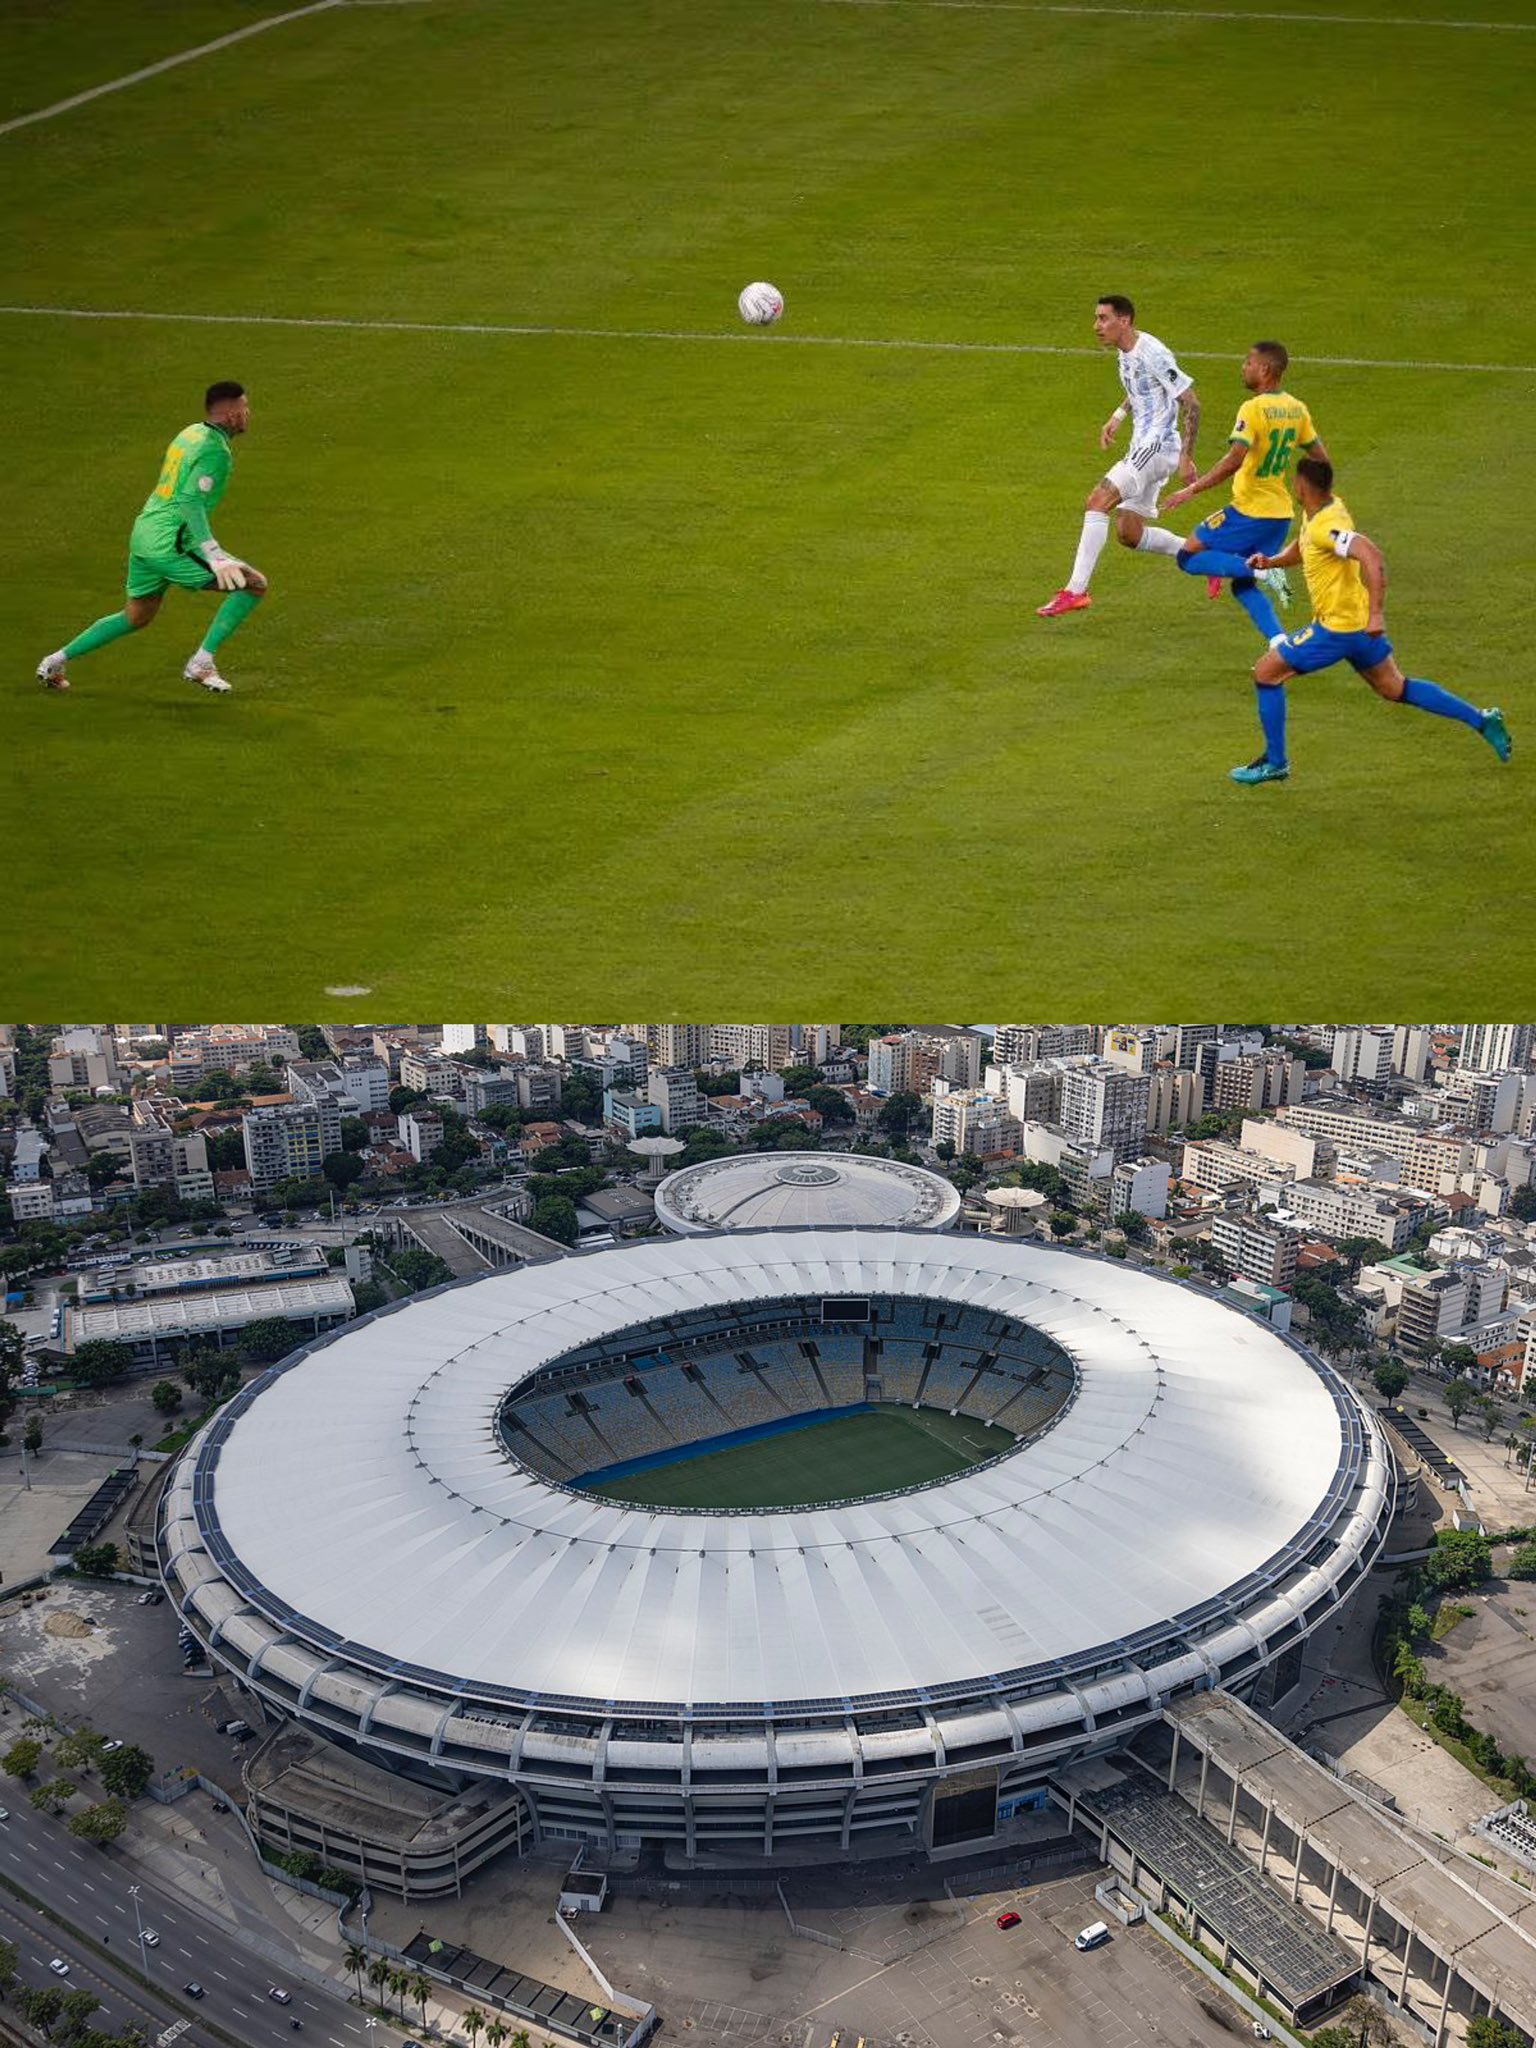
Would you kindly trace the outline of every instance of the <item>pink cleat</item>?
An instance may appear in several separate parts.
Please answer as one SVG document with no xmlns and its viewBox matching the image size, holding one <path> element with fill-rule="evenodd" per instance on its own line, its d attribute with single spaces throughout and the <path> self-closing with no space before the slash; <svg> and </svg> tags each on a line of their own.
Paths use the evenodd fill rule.
<svg viewBox="0 0 1536 2048">
<path fill-rule="evenodd" d="M 1221 578 L 1210 575 L 1207 579 L 1207 592 L 1208 598 L 1213 600 L 1217 599 L 1222 595 L 1223 587 L 1223 582 Z"/>
<path fill-rule="evenodd" d="M 1079 594 L 1063 587 L 1047 603 L 1037 608 L 1037 615 L 1044 617 L 1053 617 L 1088 608 L 1092 603 L 1091 597 L 1086 591 Z"/>
</svg>

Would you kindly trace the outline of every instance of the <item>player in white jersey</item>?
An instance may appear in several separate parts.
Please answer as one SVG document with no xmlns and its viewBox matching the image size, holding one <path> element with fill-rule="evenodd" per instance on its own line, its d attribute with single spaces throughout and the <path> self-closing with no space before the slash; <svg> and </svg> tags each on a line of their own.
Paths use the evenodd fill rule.
<svg viewBox="0 0 1536 2048">
<path fill-rule="evenodd" d="M 1134 304 L 1125 296 L 1112 294 L 1098 299 L 1093 328 L 1101 346 L 1114 349 L 1125 398 L 1100 431 L 1100 447 L 1108 450 L 1129 412 L 1132 422 L 1131 447 L 1087 497 L 1080 542 L 1069 582 L 1037 611 L 1047 618 L 1089 607 L 1088 587 L 1115 513 L 1116 537 L 1128 548 L 1162 553 L 1160 528 L 1149 532 L 1145 521 L 1157 513 L 1160 488 L 1175 472 L 1187 484 L 1197 476 L 1193 453 L 1201 410 L 1193 382 L 1162 342 L 1136 328 Z"/>
</svg>

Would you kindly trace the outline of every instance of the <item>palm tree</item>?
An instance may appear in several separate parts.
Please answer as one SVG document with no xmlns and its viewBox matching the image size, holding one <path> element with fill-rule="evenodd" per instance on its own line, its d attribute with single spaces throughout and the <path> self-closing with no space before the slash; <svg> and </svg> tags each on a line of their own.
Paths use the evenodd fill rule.
<svg viewBox="0 0 1536 2048">
<path fill-rule="evenodd" d="M 411 1995 L 420 2006 L 422 2015 L 422 2030 L 426 2032 L 427 2022 L 427 2001 L 431 1991 L 431 1983 L 424 1973 L 417 1971 L 410 1985 Z"/>
<path fill-rule="evenodd" d="M 391 1971 L 389 1978 L 390 1989 L 398 1998 L 402 2026 L 405 2019 L 405 1995 L 411 1988 L 411 1972 L 398 1967 Z"/>
<path fill-rule="evenodd" d="M 462 2015 L 462 2024 L 473 2045 L 487 2023 L 486 2015 L 477 2008 L 472 2006 Z"/>
<path fill-rule="evenodd" d="M 498 2014 L 492 2017 L 485 2030 L 487 2048 L 503 2048 L 510 2037 L 511 2029 Z"/>
<path fill-rule="evenodd" d="M 373 1960 L 367 1971 L 368 1980 L 380 1995 L 391 1974 L 389 1963 L 381 1957 Z"/>
<path fill-rule="evenodd" d="M 361 1999 L 361 1989 L 363 1974 L 368 1965 L 369 1959 L 367 1950 L 362 1946 L 354 1942 L 348 1945 L 344 1958 L 345 1967 L 355 1975 L 359 1999 Z"/>
</svg>

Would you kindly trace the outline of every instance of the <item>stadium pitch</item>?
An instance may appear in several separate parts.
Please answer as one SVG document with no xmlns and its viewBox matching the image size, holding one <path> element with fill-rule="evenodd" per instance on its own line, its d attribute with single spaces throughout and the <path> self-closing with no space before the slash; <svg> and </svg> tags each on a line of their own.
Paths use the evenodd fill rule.
<svg viewBox="0 0 1536 2048">
<path fill-rule="evenodd" d="M 1517 209 L 1536 169 L 1528 0 L 1313 0 L 1307 9 L 745 0 L 438 0 L 320 7 L 230 42 L 281 9 L 232 0 L 19 0 L 0 25 L 0 155 L 7 181 L 0 292 L 14 531 L 1 605 L 9 693 L 0 857 L 22 924 L 4 978 L 22 1013 L 66 1000 L 72 1015 L 175 992 L 185 1014 L 336 1012 L 340 987 L 407 1014 L 516 992 L 524 1006 L 669 1015 L 911 1007 L 990 1015 L 1010 990 L 1054 1015 L 1310 1009 L 1323 1014 L 1461 1014 L 1478 986 L 1516 1013 L 1536 1002 L 1536 963 L 1498 910 L 1536 894 L 1526 783 L 1536 728 L 1526 640 L 1530 254 Z M 1344 669 L 1291 685 L 1292 782 L 1243 791 L 1226 771 L 1259 751 L 1249 668 L 1261 643 L 1236 608 L 1161 561 L 1108 548 L 1089 614 L 1042 622 L 1033 611 L 1065 578 L 1118 380 L 1089 333 L 1099 292 L 1121 290 L 1199 379 L 1210 463 L 1241 397 L 1236 364 L 1256 336 L 1285 340 L 1352 513 L 1389 561 L 1388 625 L 1406 670 L 1507 712 L 1517 748 L 1508 770 L 1469 731 L 1381 704 Z M 220 654 L 235 694 L 214 701 L 180 679 L 210 605 L 175 591 L 152 628 L 77 663 L 68 697 L 31 682 L 37 659 L 120 601 L 127 528 L 208 381 L 245 381 L 256 408 L 216 530 L 271 578 L 272 597 Z M 744 329 L 735 294 L 764 277 L 787 297 L 779 328 Z"/>
<path fill-rule="evenodd" d="M 884 1404 L 865 1412 L 836 1418 L 655 1468 L 583 1489 L 604 1498 L 643 1505 L 701 1509 L 777 1508 L 855 1498 L 942 1479 L 1008 1449 L 1011 1433 L 968 1417 Z"/>
</svg>

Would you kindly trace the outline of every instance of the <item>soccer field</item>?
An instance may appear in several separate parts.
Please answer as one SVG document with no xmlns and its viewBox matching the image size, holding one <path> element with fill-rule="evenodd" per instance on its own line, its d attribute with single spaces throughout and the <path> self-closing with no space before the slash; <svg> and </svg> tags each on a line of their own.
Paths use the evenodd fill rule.
<svg viewBox="0 0 1536 2048">
<path fill-rule="evenodd" d="M 963 1416 L 887 1405 L 867 1412 L 838 1418 L 646 1471 L 586 1489 L 597 1496 L 633 1503 L 684 1508 L 762 1508 L 812 1504 L 895 1490 L 944 1477 L 1004 1451 L 1013 1439 L 1008 1431 Z"/>
<path fill-rule="evenodd" d="M 1536 964 L 1516 911 L 1536 890 L 1528 785 L 1536 722 L 1528 665 L 1531 337 L 1534 16 L 1529 0 L 1312 0 L 1305 10 L 891 0 L 435 0 L 327 5 L 22 127 L 13 120 L 279 13 L 241 0 L 14 0 L 0 23 L 0 339 L 15 527 L 0 603 L 10 691 L 0 859 L 19 919 L 3 978 L 16 1009 L 155 1014 L 344 1014 L 333 989 L 366 989 L 369 1013 L 544 1011 L 655 1016 L 956 1013 L 1454 1015 L 1536 1009 Z M 1341 493 L 1390 563 L 1388 623 L 1405 670 L 1507 711 L 1517 749 L 1508 769 L 1466 728 L 1381 704 L 1345 669 L 1291 685 L 1292 782 L 1245 791 L 1225 771 L 1258 752 L 1248 621 L 1163 561 L 1107 549 L 1089 614 L 1042 622 L 1033 608 L 1065 580 L 1118 379 L 1089 332 L 1099 292 L 1122 291 L 1200 380 L 1203 465 L 1222 452 L 1247 343 L 1276 334 L 1339 466 Z M 214 700 L 180 679 L 210 604 L 176 592 L 151 630 L 78 662 L 67 697 L 31 681 L 38 657 L 119 604 L 126 535 L 170 438 L 228 376 L 247 382 L 255 413 L 215 530 L 271 578 L 272 597 L 220 656 L 235 694 Z M 744 329 L 734 299 L 756 277 L 785 292 L 780 328 Z"/>
</svg>

